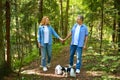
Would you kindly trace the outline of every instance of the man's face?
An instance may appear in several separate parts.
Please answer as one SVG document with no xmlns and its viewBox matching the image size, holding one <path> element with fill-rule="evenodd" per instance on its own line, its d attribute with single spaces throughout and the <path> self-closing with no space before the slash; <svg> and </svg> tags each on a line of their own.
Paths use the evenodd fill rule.
<svg viewBox="0 0 120 80">
<path fill-rule="evenodd" d="M 77 17 L 77 22 L 78 24 L 82 24 L 82 19 L 81 21 L 80 17 Z"/>
</svg>

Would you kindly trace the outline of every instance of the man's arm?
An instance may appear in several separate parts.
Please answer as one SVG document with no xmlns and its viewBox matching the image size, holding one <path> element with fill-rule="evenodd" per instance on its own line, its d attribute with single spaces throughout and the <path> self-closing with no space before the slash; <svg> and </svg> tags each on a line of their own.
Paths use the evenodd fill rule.
<svg viewBox="0 0 120 80">
<path fill-rule="evenodd" d="M 71 31 L 66 37 L 64 40 L 64 41 L 68 39 L 72 34 Z"/>
<path fill-rule="evenodd" d="M 84 47 L 83 48 L 85 49 L 87 44 L 88 38 L 88 36 L 85 37 Z"/>
</svg>

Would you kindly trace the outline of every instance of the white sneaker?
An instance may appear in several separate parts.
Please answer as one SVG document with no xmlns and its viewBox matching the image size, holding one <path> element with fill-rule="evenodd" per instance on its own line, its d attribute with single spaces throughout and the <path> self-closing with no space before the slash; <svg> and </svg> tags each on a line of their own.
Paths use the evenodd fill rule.
<svg viewBox="0 0 120 80">
<path fill-rule="evenodd" d="M 69 65 L 69 68 L 72 68 L 74 66 Z"/>
<path fill-rule="evenodd" d="M 76 73 L 79 74 L 80 72 L 80 70 L 78 69 L 76 69 Z"/>
<path fill-rule="evenodd" d="M 48 70 L 47 67 L 43 67 L 43 71 L 47 71 Z"/>
<path fill-rule="evenodd" d="M 50 65 L 52 64 L 48 63 L 47 66 L 48 68 L 52 67 Z"/>
</svg>

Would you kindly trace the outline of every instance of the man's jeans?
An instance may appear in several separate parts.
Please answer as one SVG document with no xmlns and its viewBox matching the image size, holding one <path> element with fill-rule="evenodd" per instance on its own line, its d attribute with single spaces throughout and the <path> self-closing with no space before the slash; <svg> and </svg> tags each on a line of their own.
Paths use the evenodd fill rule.
<svg viewBox="0 0 120 80">
<path fill-rule="evenodd" d="M 77 56 L 76 69 L 80 69 L 81 68 L 82 60 L 82 47 L 78 47 L 77 45 L 71 45 L 70 48 L 70 66 L 73 66 L 74 58 L 75 51 Z"/>
<path fill-rule="evenodd" d="M 52 45 L 44 44 L 44 45 L 41 49 L 41 65 L 44 67 L 46 67 L 46 55 L 48 57 L 47 61 L 48 59 L 47 63 L 50 63 L 52 55 Z"/>
</svg>

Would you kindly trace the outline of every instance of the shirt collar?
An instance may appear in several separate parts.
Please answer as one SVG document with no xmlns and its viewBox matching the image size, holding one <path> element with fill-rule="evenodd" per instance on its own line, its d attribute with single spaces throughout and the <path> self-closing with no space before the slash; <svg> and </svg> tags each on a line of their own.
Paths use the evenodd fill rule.
<svg viewBox="0 0 120 80">
<path fill-rule="evenodd" d="M 83 25 L 81 25 L 77 23 L 78 24 L 76 25 L 81 27 Z"/>
</svg>

